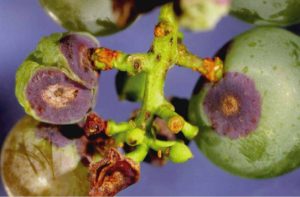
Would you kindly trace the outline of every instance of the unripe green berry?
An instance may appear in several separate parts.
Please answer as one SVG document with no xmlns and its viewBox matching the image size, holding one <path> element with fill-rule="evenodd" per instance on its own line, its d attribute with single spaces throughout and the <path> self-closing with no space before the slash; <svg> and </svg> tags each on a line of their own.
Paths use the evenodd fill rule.
<svg viewBox="0 0 300 197">
<path fill-rule="evenodd" d="M 172 162 L 177 163 L 183 163 L 192 158 L 193 156 L 193 155 L 188 146 L 181 142 L 177 142 L 170 148 L 169 157 L 169 158 Z"/>
<path fill-rule="evenodd" d="M 133 146 L 138 145 L 142 143 L 145 137 L 145 131 L 141 129 L 137 128 L 136 128 L 129 130 L 126 134 L 126 143 Z"/>
</svg>

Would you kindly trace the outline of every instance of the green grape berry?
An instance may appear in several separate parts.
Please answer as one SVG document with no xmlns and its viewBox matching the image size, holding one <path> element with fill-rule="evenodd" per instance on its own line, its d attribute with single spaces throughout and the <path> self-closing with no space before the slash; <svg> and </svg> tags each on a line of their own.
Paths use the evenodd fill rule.
<svg viewBox="0 0 300 197">
<path fill-rule="evenodd" d="M 215 84 L 207 83 L 201 79 L 197 85 L 190 101 L 189 112 L 189 117 L 191 121 L 199 126 L 201 131 L 196 140 L 198 146 L 203 153 L 217 165 L 232 173 L 242 176 L 256 178 L 263 178 L 277 176 L 292 170 L 300 165 L 300 160 L 298 156 L 300 152 L 300 79 L 300 37 L 285 30 L 273 27 L 259 27 L 238 36 L 225 48 L 225 73 L 223 78 Z"/>
<path fill-rule="evenodd" d="M 53 125 L 49 125 L 41 123 L 28 116 L 24 116 L 14 127 L 10 132 L 5 141 L 2 149 L 1 158 L 1 173 L 4 186 L 9 196 L 70 196 L 87 196 L 89 191 L 90 186 L 88 178 L 88 167 L 81 162 L 80 148 L 81 144 L 80 138 L 70 138 L 66 136 L 75 134 L 74 127 L 66 131 L 65 128 Z M 61 133 L 65 131 L 65 136 Z"/>
<path fill-rule="evenodd" d="M 184 143 L 180 142 L 176 142 L 170 149 L 169 156 L 169 158 L 172 162 L 177 163 L 183 163 L 192 158 L 193 156 L 193 155 L 188 147 Z"/>
<path fill-rule="evenodd" d="M 40 3 L 47 12 L 51 18 L 61 25 L 66 29 L 70 31 L 84 31 L 89 32 L 94 35 L 100 36 L 112 34 L 121 30 L 125 28 L 135 20 L 138 14 L 132 10 L 133 8 L 132 1 L 106 0 L 44 0 L 40 0 Z"/>
<path fill-rule="evenodd" d="M 257 25 L 266 25 L 285 26 L 300 22 L 300 14 L 299 16 L 300 8 L 300 1 L 296 0 L 253 0 L 249 1 L 241 0 L 233 0 L 231 8 L 231 14 L 236 17 L 247 22 Z"/>
<path fill-rule="evenodd" d="M 86 33 L 56 33 L 42 39 L 39 43 L 36 48 L 26 59 L 19 68 L 16 74 L 16 95 L 19 102 L 24 108 L 27 114 L 32 116 L 39 121 L 56 124 L 69 124 L 78 122 L 85 118 L 86 114 L 93 109 L 98 85 L 99 72 L 95 71 L 93 67 L 93 63 L 89 60 L 90 50 L 99 46 L 98 41 L 93 37 Z"/>
</svg>

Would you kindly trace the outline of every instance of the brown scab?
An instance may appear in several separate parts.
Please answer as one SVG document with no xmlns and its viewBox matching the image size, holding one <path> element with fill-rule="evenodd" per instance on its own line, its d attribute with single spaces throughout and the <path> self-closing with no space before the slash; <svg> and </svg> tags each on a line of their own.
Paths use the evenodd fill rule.
<svg viewBox="0 0 300 197">
<path fill-rule="evenodd" d="M 96 60 L 104 64 L 105 66 L 104 70 L 111 70 L 113 68 L 113 64 L 116 59 L 117 59 L 120 54 L 118 51 L 113 50 L 106 48 L 99 48 L 94 51 L 94 54 L 96 58 Z"/>
<path fill-rule="evenodd" d="M 160 38 L 158 37 L 163 37 L 169 35 L 171 32 L 170 28 L 167 23 L 163 22 L 161 22 L 155 26 L 154 32 L 154 36 Z"/>
<path fill-rule="evenodd" d="M 159 54 L 156 55 L 156 60 L 159 61 L 161 60 L 161 55 Z"/>
<path fill-rule="evenodd" d="M 140 59 L 135 59 L 133 62 L 133 66 L 136 72 L 140 72 L 142 69 L 142 63 Z"/>
</svg>

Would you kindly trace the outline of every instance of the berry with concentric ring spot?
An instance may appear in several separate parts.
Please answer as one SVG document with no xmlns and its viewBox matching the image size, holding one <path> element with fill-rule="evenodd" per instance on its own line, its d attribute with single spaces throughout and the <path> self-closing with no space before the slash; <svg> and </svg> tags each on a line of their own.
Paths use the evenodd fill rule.
<svg viewBox="0 0 300 197">
<path fill-rule="evenodd" d="M 200 149 L 212 162 L 230 172 L 241 176 L 255 178 L 264 178 L 278 176 L 299 167 L 300 141 L 300 85 L 300 37 L 283 29 L 272 27 L 259 27 L 244 33 L 233 39 L 221 53 L 225 54 L 225 74 L 223 79 L 214 84 L 201 79 L 195 89 L 189 105 L 189 118 L 191 122 L 199 126 L 201 131 L 196 139 L 197 144 Z"/>
</svg>

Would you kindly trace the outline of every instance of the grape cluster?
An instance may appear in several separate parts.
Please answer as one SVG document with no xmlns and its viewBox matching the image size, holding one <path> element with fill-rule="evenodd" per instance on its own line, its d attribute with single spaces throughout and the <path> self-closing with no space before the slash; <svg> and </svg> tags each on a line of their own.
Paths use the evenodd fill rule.
<svg viewBox="0 0 300 197">
<path fill-rule="evenodd" d="M 265 1 L 261 0 L 250 1 L 230 0 L 182 0 L 176 1 L 166 0 L 154 2 L 146 0 L 143 4 L 136 0 L 59 0 L 40 0 L 41 4 L 53 19 L 71 32 L 63 33 L 55 33 L 41 39 L 36 48 L 20 66 L 16 74 L 16 97 L 28 115 L 18 122 L 9 135 L 2 150 L 1 162 L 3 178 L 9 195 L 75 195 L 112 196 L 138 181 L 140 176 L 140 162 L 144 161 L 158 165 L 163 165 L 169 160 L 175 163 L 183 163 L 193 157 L 188 145 L 191 140 L 195 140 L 199 148 L 210 160 L 231 173 L 246 177 L 263 178 L 277 176 L 297 168 L 300 164 L 300 159 L 296 155 L 300 153 L 300 85 L 300 37 L 279 27 L 299 23 L 300 2 L 296 0 Z M 190 52 L 184 44 L 183 35 L 180 31 L 180 27 L 195 31 L 207 31 L 213 28 L 222 16 L 229 12 L 234 16 L 253 24 L 266 26 L 257 27 L 236 37 L 221 49 L 214 58 L 202 58 Z M 100 46 L 95 36 L 109 35 L 130 26 L 138 16 L 149 11 L 157 6 L 161 6 L 161 12 L 153 33 L 154 37 L 152 44 L 146 53 L 129 54 Z M 136 110 L 127 121 L 119 122 L 103 119 L 94 112 L 100 72 L 117 68 L 116 88 L 120 98 L 134 102 L 141 102 L 141 108 Z M 169 100 L 164 97 L 164 84 L 167 72 L 176 65 L 197 71 L 201 76 L 195 87 L 192 97 L 188 100 L 173 99 Z"/>
</svg>

